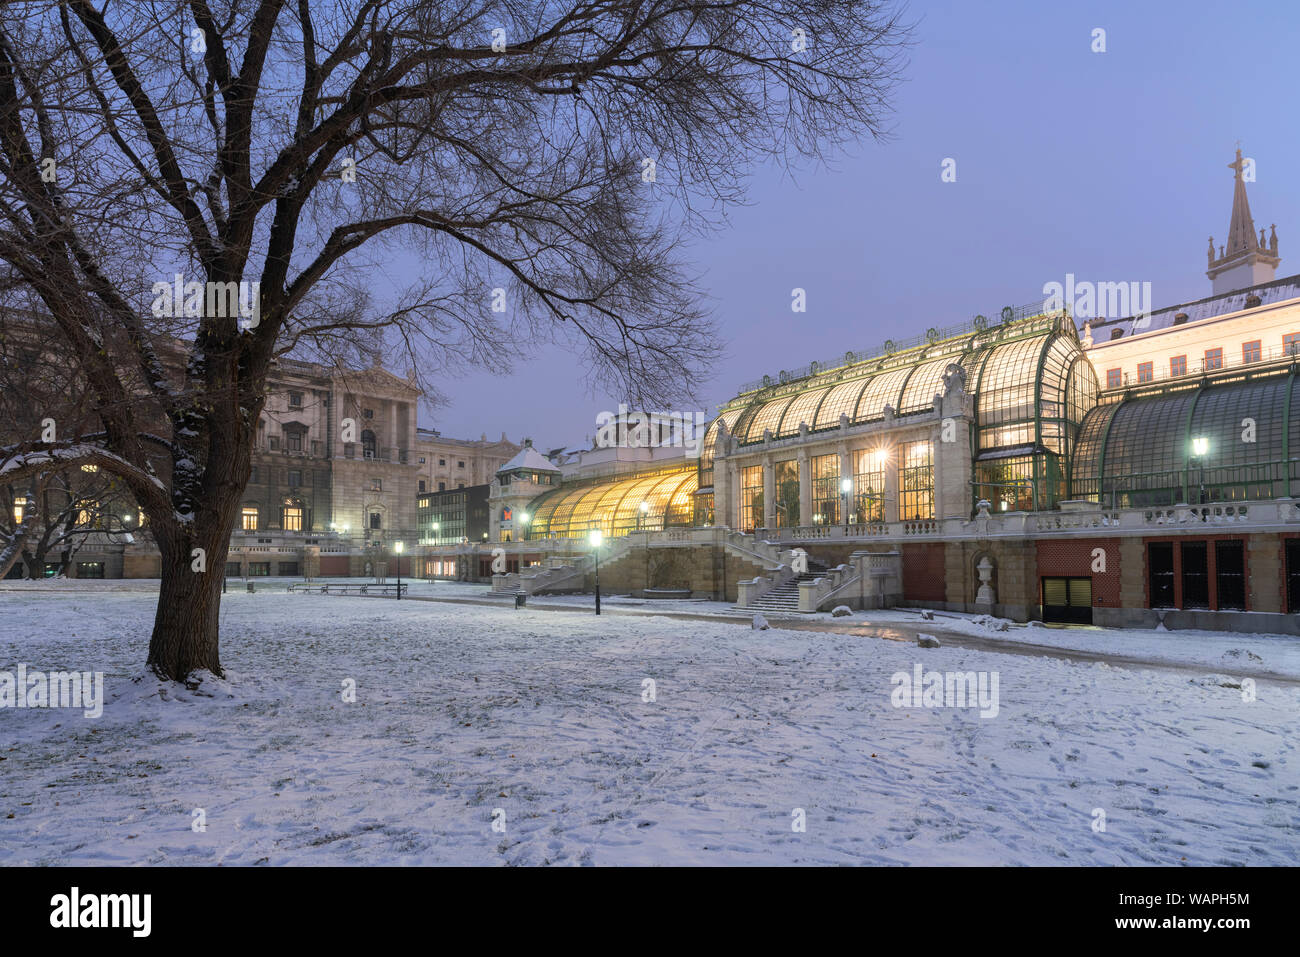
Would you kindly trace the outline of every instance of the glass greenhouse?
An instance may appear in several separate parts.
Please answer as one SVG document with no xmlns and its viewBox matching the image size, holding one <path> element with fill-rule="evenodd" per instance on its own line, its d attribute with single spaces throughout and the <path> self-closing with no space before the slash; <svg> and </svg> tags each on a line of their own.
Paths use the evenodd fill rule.
<svg viewBox="0 0 1300 957">
<path fill-rule="evenodd" d="M 809 374 L 775 384 L 771 381 L 730 401 L 707 430 L 699 465 L 701 492 L 713 486 L 713 465 L 719 422 L 725 425 L 744 452 L 746 447 L 799 436 L 802 428 L 812 436 L 839 428 L 842 418 L 852 425 L 884 421 L 888 408 L 899 421 L 930 411 L 950 365 L 959 365 L 966 373 L 966 391 L 976 395 L 976 423 L 972 438 L 973 460 L 972 504 L 984 497 L 1004 508 L 1051 508 L 1066 495 L 1069 465 L 1084 417 L 1097 401 L 1098 384 L 1094 370 L 1082 353 L 1072 321 L 1063 314 L 1035 316 L 941 338 L 932 331 L 925 344 L 864 360 L 856 358 L 826 372 L 813 365 Z"/>
<path fill-rule="evenodd" d="M 1295 414 L 1300 386 L 1293 369 L 1283 367 L 1220 384 L 1181 383 L 1112 395 L 1086 417 L 1073 465 L 1071 486 L 1073 497 L 1092 500 L 1108 507 L 1138 507 L 1284 497 L 1299 489 L 1300 462 L 1290 462 L 1291 450 L 1300 448 L 1300 422 Z"/>
</svg>

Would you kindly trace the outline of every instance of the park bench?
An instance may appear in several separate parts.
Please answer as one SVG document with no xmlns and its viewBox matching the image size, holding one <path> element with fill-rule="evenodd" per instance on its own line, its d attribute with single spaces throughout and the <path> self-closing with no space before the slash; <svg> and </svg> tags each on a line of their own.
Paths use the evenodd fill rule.
<svg viewBox="0 0 1300 957">
<path fill-rule="evenodd" d="M 399 587 L 402 595 L 407 593 L 409 587 L 405 582 L 399 586 L 395 583 L 295 583 L 288 586 L 287 591 L 296 592 L 341 595 L 355 595 L 394 596 L 398 594 Z"/>
</svg>

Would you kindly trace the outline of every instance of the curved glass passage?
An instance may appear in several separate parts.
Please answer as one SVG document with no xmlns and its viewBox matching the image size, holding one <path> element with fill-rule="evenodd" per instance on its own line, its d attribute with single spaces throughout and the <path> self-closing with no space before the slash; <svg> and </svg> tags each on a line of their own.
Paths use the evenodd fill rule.
<svg viewBox="0 0 1300 957">
<path fill-rule="evenodd" d="M 1300 382 L 1287 372 L 1268 377 L 1209 386 L 1181 386 L 1111 402 L 1094 409 L 1084 421 L 1071 475 L 1072 495 L 1112 507 L 1163 506 L 1266 499 L 1289 496 L 1300 487 L 1295 451 L 1300 448 Z"/>
<path fill-rule="evenodd" d="M 674 526 L 690 525 L 693 513 L 693 496 L 698 486 L 696 465 L 614 478 L 595 479 L 562 486 L 535 499 L 530 505 L 531 518 L 527 526 L 526 538 L 583 538 L 597 528 L 607 537 L 623 536 L 636 531 L 655 531 Z"/>
</svg>

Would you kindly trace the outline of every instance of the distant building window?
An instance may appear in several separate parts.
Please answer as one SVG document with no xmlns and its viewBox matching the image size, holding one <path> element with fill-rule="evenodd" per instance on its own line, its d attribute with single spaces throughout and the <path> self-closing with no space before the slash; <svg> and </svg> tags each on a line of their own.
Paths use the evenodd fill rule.
<svg viewBox="0 0 1300 957">
<path fill-rule="evenodd" d="M 445 466 L 446 464 L 446 459 L 444 458 L 439 458 L 439 463 L 438 461 L 439 466 Z"/>
<path fill-rule="evenodd" d="M 77 570 L 77 578 L 100 579 L 104 579 L 104 566 L 102 562 L 78 562 L 76 566 Z"/>
<path fill-rule="evenodd" d="M 259 509 L 255 506 L 246 506 L 242 508 L 241 517 L 241 528 L 245 531 L 254 531 L 258 529 Z"/>
<path fill-rule="evenodd" d="M 284 432 L 285 448 L 290 451 L 302 451 L 303 447 L 303 435 L 301 431 L 294 430 Z"/>
<path fill-rule="evenodd" d="M 303 525 L 303 512 L 302 508 L 294 506 L 286 506 L 283 510 L 283 529 L 286 531 L 302 531 Z"/>
<path fill-rule="evenodd" d="M 376 437 L 373 431 L 367 429 L 363 431 L 361 436 L 363 449 L 363 454 L 365 458 L 372 459 L 376 457 L 377 444 Z"/>
<path fill-rule="evenodd" d="M 251 577 L 266 577 L 270 575 L 270 561 L 266 562 L 249 562 L 248 567 L 248 575 Z"/>
<path fill-rule="evenodd" d="M 250 476 L 249 483 L 255 483 L 259 482 L 259 471 L 257 466 L 252 466 L 250 472 Z"/>
<path fill-rule="evenodd" d="M 1187 371 L 1186 355 L 1170 357 L 1170 376 L 1180 376 L 1185 375 Z"/>
<path fill-rule="evenodd" d="M 1205 371 L 1209 371 L 1221 369 L 1223 364 L 1223 355 L 1222 348 L 1214 348 L 1205 351 L 1204 367 Z"/>
<path fill-rule="evenodd" d="M 369 491 L 379 492 L 382 491 L 382 479 L 378 478 L 371 478 L 369 485 Z"/>
<path fill-rule="evenodd" d="M 446 482 L 438 482 L 438 491 L 441 492 L 446 490 Z"/>
<path fill-rule="evenodd" d="M 424 465 L 422 464 L 426 464 L 426 458 L 424 457 L 419 457 L 419 464 Z"/>
<path fill-rule="evenodd" d="M 1285 354 L 1294 356 L 1300 353 L 1300 333 L 1292 333 L 1283 335 L 1283 349 Z"/>
<path fill-rule="evenodd" d="M 418 485 L 418 492 L 426 492 L 426 480 L 419 480 Z"/>
<path fill-rule="evenodd" d="M 1247 342 L 1242 345 L 1244 363 L 1251 363 L 1260 361 L 1262 352 L 1260 339 L 1255 341 Z"/>
<path fill-rule="evenodd" d="M 465 487 L 463 482 L 459 482 L 461 483 L 458 483 L 457 488 L 463 488 Z"/>
<path fill-rule="evenodd" d="M 296 577 L 299 573 L 299 566 L 298 562 L 288 562 L 282 561 L 278 563 L 278 574 L 281 576 L 292 576 Z"/>
<path fill-rule="evenodd" d="M 302 474 L 300 470 L 288 470 L 288 485 L 295 487 L 301 486 L 302 482 Z"/>
<path fill-rule="evenodd" d="M 367 419 L 373 419 L 373 409 L 366 408 L 368 409 L 363 409 L 363 417 Z"/>
<path fill-rule="evenodd" d="M 1138 363 L 1137 369 L 1139 382 L 1148 382 L 1152 381 L 1154 377 L 1153 372 L 1153 362 Z"/>
<path fill-rule="evenodd" d="M 1107 388 L 1114 388 L 1119 387 L 1122 383 L 1122 370 L 1118 368 L 1107 370 Z"/>
<path fill-rule="evenodd" d="M 375 530 L 381 529 L 381 514 L 378 512 L 372 512 L 369 516 L 369 525 L 370 529 Z"/>
<path fill-rule="evenodd" d="M 289 392 L 289 407 L 294 409 L 301 408 L 303 403 L 303 394 L 300 392 Z"/>
<path fill-rule="evenodd" d="M 459 460 L 457 466 L 458 468 L 462 468 L 462 470 L 465 466 L 465 462 L 463 460 Z"/>
</svg>

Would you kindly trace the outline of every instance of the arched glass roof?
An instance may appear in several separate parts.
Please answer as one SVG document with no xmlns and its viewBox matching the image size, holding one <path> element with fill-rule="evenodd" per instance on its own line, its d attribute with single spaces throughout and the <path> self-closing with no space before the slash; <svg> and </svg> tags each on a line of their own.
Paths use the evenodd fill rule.
<svg viewBox="0 0 1300 957">
<path fill-rule="evenodd" d="M 960 365 L 966 372 L 966 389 L 978 395 L 979 451 L 1040 444 L 1049 451 L 1068 454 L 1081 417 L 1094 405 L 1098 391 L 1095 373 L 1083 355 L 1073 325 L 1066 317 L 1056 315 L 1015 322 L 914 348 L 900 354 L 854 363 L 833 371 L 747 393 L 726 405 L 719 416 L 742 446 L 762 442 L 768 429 L 775 440 L 798 435 L 801 422 L 813 433 L 838 427 L 843 414 L 855 425 L 882 419 L 887 405 L 900 417 L 930 411 L 950 365 Z M 706 434 L 704 454 L 711 465 L 718 424 L 716 419 Z"/>
<path fill-rule="evenodd" d="M 693 514 L 691 498 L 698 486 L 696 465 L 678 468 L 564 485 L 537 498 L 530 505 L 531 518 L 527 525 L 526 538 L 582 538 L 598 527 L 608 537 L 624 536 L 634 531 L 661 530 L 669 526 L 689 524 Z M 641 506 L 644 501 L 649 508 L 642 518 Z"/>
<path fill-rule="evenodd" d="M 1280 497 L 1290 494 L 1288 473 L 1300 444 L 1300 381 L 1284 369 L 1271 376 L 1210 385 L 1175 387 L 1097 406 L 1084 420 L 1071 472 L 1071 495 L 1111 506 L 1135 506 Z"/>
</svg>

